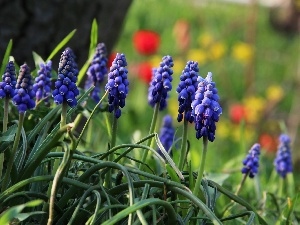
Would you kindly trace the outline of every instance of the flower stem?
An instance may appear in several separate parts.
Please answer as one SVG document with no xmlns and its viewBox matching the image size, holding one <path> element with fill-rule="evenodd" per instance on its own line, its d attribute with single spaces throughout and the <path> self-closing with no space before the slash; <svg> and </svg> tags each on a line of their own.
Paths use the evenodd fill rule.
<svg viewBox="0 0 300 225">
<path fill-rule="evenodd" d="M 180 159 L 178 168 L 180 169 L 178 170 L 183 170 L 184 168 L 184 163 L 186 159 L 186 151 L 187 135 L 188 122 L 185 118 L 184 120 L 183 133 L 182 137 L 181 150 Z"/>
<path fill-rule="evenodd" d="M 238 195 L 241 189 L 245 182 L 247 177 L 248 177 L 250 171 L 249 171 L 245 174 L 244 175 L 244 176 L 236 191 L 235 194 L 236 195 Z"/>
<path fill-rule="evenodd" d="M 4 101 L 4 107 L 3 124 L 3 134 L 6 130 L 7 131 L 8 115 L 9 98 L 7 96 Z M 0 153 L 0 180 L 2 176 L 3 167 L 4 159 L 4 153 Z"/>
<path fill-rule="evenodd" d="M 154 111 L 150 127 L 149 134 L 149 135 L 153 133 L 154 133 L 159 110 L 159 103 L 156 103 L 154 109 Z M 148 152 L 149 151 L 144 151 L 142 157 L 141 162 L 145 162 L 147 158 Z M 150 148 L 153 139 L 151 137 L 147 142 L 147 146 L 149 146 Z M 139 168 L 140 169 L 142 169 L 143 165 L 143 164 L 140 163 Z"/>
<path fill-rule="evenodd" d="M 203 145 L 202 156 L 200 164 L 198 171 L 198 174 L 195 185 L 193 192 L 194 195 L 198 197 L 199 192 L 202 178 L 203 176 L 205 163 L 207 150 L 208 141 L 207 137 L 203 137 Z"/>
<path fill-rule="evenodd" d="M 7 167 L 4 178 L 2 182 L 2 187 L 1 192 L 5 191 L 6 189 L 9 185 L 9 179 L 13 165 L 16 152 L 17 148 L 18 147 L 21 134 L 21 132 L 23 125 L 25 114 L 26 113 L 19 113 L 19 120 L 18 127 L 14 141 L 13 147 L 11 151 L 10 157 L 8 161 Z"/>
</svg>

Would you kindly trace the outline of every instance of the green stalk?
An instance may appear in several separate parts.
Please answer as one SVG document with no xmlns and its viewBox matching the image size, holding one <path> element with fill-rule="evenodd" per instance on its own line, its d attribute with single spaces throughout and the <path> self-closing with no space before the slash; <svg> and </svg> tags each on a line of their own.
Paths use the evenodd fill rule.
<svg viewBox="0 0 300 225">
<path fill-rule="evenodd" d="M 245 174 L 244 175 L 244 176 L 235 193 L 236 196 L 237 194 L 237 197 L 239 193 L 245 182 L 247 177 L 248 177 L 250 171 L 249 171 Z"/>
<path fill-rule="evenodd" d="M 159 103 L 156 103 L 154 109 L 154 111 L 150 127 L 149 134 L 149 135 L 153 133 L 154 133 L 159 110 Z M 145 162 L 147 158 L 148 152 L 149 151 L 144 151 L 142 157 L 141 162 Z M 149 146 L 150 147 L 152 142 L 152 138 L 149 138 L 147 142 L 147 146 Z M 142 169 L 143 165 L 143 164 L 140 163 L 139 168 L 140 169 Z"/>
<path fill-rule="evenodd" d="M 8 162 L 6 172 L 4 178 L 2 182 L 2 187 L 1 192 L 5 191 L 6 189 L 9 185 L 9 181 L 11 172 L 13 165 L 16 152 L 18 147 L 21 134 L 21 132 L 23 125 L 25 114 L 26 113 L 19 113 L 19 120 L 18 127 L 15 138 L 12 150 L 11 151 L 10 157 Z"/>
<path fill-rule="evenodd" d="M 203 137 L 203 148 L 201 162 L 198 170 L 198 174 L 195 185 L 193 192 L 194 195 L 198 197 L 199 192 L 202 178 L 203 176 L 205 163 L 207 150 L 208 141 L 207 137 Z"/>
<path fill-rule="evenodd" d="M 9 98 L 7 97 L 5 97 L 4 103 L 4 107 L 3 124 L 3 134 L 6 130 L 7 131 L 8 115 Z M 3 167 L 4 159 L 4 153 L 0 153 L 0 180 L 2 176 Z"/>
<path fill-rule="evenodd" d="M 186 148 L 187 138 L 188 122 L 185 118 L 184 120 L 183 133 L 182 137 L 181 150 L 179 165 L 178 167 L 181 172 L 184 168 L 184 164 L 186 157 Z"/>
<path fill-rule="evenodd" d="M 118 121 L 118 117 L 117 119 L 114 115 L 113 117 L 112 130 L 111 142 L 110 145 L 110 149 L 114 148 L 116 144 L 117 129 Z M 105 178 L 105 183 L 108 188 L 111 188 L 111 177 L 112 173 L 110 168 Z M 114 154 L 112 151 L 112 153 L 108 155 L 108 161 L 112 162 L 114 159 Z"/>
</svg>

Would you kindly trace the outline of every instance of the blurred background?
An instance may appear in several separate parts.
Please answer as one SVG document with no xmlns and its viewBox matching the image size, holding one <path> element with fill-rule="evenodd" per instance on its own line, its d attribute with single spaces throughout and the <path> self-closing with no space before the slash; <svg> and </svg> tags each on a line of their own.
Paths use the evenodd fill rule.
<svg viewBox="0 0 300 225">
<path fill-rule="evenodd" d="M 261 173 L 270 173 L 277 148 L 277 138 L 282 132 L 286 132 L 291 136 L 295 170 L 300 172 L 300 140 L 299 136 L 300 110 L 300 54 L 300 0 L 294 0 L 214 0 L 201 1 L 193 0 L 157 0 L 81 1 L 53 1 L 49 4 L 42 1 L 0 1 L 1 18 L 0 25 L 0 34 L 1 40 L 0 57 L 2 57 L 10 37 L 14 40 L 13 54 L 19 65 L 25 61 L 34 65 L 32 59 L 32 50 L 38 53 L 45 59 L 64 36 L 77 27 L 77 31 L 69 46 L 73 49 L 78 58 L 79 68 L 87 60 L 91 22 L 96 17 L 99 27 L 99 42 L 104 42 L 108 47 L 110 63 L 117 52 L 126 54 L 130 83 L 130 91 L 119 124 L 119 143 L 124 143 L 141 138 L 147 135 L 152 117 L 153 109 L 148 105 L 147 94 L 152 68 L 158 67 L 163 55 L 171 55 L 174 60 L 173 88 L 170 95 L 167 109 L 159 113 L 158 131 L 163 116 L 169 114 L 173 117 L 177 137 L 181 137 L 182 125 L 176 122 L 178 105 L 176 89 L 180 75 L 188 60 L 198 61 L 201 76 L 206 77 L 207 72 L 212 72 L 219 92 L 223 114 L 217 124 L 216 140 L 209 144 L 209 150 L 206 171 L 227 172 L 240 172 L 242 159 L 255 141 L 263 145 Z M 107 140 L 105 123 L 101 115 L 93 120 L 98 129 L 92 130 L 86 143 L 89 149 L 100 152 L 101 140 Z M 189 157 L 193 159 L 193 168 L 197 167 L 200 161 L 199 154 L 202 144 L 195 137 L 194 126 L 190 125 L 188 138 L 191 144 Z M 53 65 L 58 65 L 59 56 L 55 56 Z M 179 147 L 174 146 L 173 152 Z"/>
</svg>

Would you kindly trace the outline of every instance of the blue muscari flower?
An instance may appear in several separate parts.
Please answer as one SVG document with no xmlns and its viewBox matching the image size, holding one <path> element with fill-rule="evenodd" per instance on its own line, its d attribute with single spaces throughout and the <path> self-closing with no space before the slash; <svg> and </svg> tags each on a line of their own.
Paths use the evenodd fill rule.
<svg viewBox="0 0 300 225">
<path fill-rule="evenodd" d="M 108 71 L 107 64 L 108 59 L 107 58 L 107 52 L 106 47 L 104 43 L 99 43 L 96 48 L 96 51 L 91 64 L 87 72 L 87 79 L 85 85 L 85 89 L 89 89 L 93 84 L 95 87 L 91 94 L 91 98 L 96 102 L 98 103 L 100 100 L 99 93 L 100 95 L 100 85 Z"/>
<path fill-rule="evenodd" d="M 74 55 L 73 51 L 69 48 L 67 48 L 62 54 L 60 59 L 58 71 L 58 77 L 56 82 L 55 83 L 55 88 L 52 94 L 54 98 L 54 102 L 57 104 L 61 104 L 65 102 L 71 107 L 72 107 L 78 104 L 77 103 L 76 96 L 79 95 L 79 91 L 76 84 L 78 73 L 78 67 L 74 59 Z"/>
<path fill-rule="evenodd" d="M 15 92 L 16 80 L 16 73 L 14 63 L 13 61 L 9 61 L 7 65 L 4 73 L 2 76 L 2 82 L 0 82 L 0 98 L 13 98 Z"/>
<path fill-rule="evenodd" d="M 172 89 L 172 85 L 171 83 L 173 79 L 172 77 L 173 71 L 171 68 L 174 66 L 172 57 L 168 55 L 163 57 L 159 67 L 153 70 L 153 74 L 148 91 L 148 101 L 151 106 L 154 107 L 157 102 L 159 105 L 159 109 L 162 110 L 166 108 L 167 104 L 168 92 Z"/>
<path fill-rule="evenodd" d="M 51 77 L 52 63 L 53 62 L 49 61 L 46 63 L 42 63 L 40 64 L 40 68 L 38 71 L 38 75 L 35 79 L 35 84 L 33 85 L 33 89 L 35 93 L 36 101 L 40 101 L 43 97 L 45 100 L 45 102 L 48 102 L 49 98 L 47 97 L 51 96 Z"/>
<path fill-rule="evenodd" d="M 196 90 L 195 99 L 192 103 L 192 109 L 193 109 L 192 113 L 195 119 L 196 138 L 198 139 L 202 137 L 207 137 L 209 141 L 213 142 L 215 138 L 215 133 L 216 127 L 215 122 L 218 122 L 220 114 L 222 113 L 222 109 L 219 103 L 219 98 L 217 89 L 215 86 L 215 82 L 212 82 L 212 74 L 210 71 L 205 79 L 199 76 L 198 79 L 199 82 L 197 92 Z"/>
<path fill-rule="evenodd" d="M 243 164 L 244 166 L 241 171 L 244 174 L 249 174 L 249 177 L 252 178 L 258 173 L 259 164 L 259 160 L 260 150 L 261 149 L 260 144 L 257 143 L 253 145 L 245 159 L 243 160 Z"/>
<path fill-rule="evenodd" d="M 125 68 L 127 65 L 126 59 L 124 54 L 122 53 L 117 53 L 117 54 L 115 58 L 112 63 L 112 66 L 110 67 L 110 71 L 108 74 L 108 81 L 105 87 L 105 90 L 109 92 L 108 95 L 108 101 L 109 105 L 108 109 L 110 113 L 114 111 L 114 115 L 117 119 L 118 118 L 122 115 L 121 114 L 120 106 L 122 109 L 125 105 L 125 99 L 128 93 L 129 89 L 129 82 L 127 78 L 127 76 L 128 70 Z"/>
<path fill-rule="evenodd" d="M 291 142 L 290 137 L 286 134 L 281 134 L 279 138 L 279 144 L 275 160 L 274 159 L 274 163 L 277 173 L 283 178 L 285 178 L 287 174 L 287 173 L 291 173 L 293 169 L 292 162 L 291 152 L 290 143 Z"/>
<path fill-rule="evenodd" d="M 162 126 L 160 130 L 159 138 L 162 144 L 166 151 L 170 154 L 171 152 L 171 147 L 173 143 L 175 132 L 175 131 L 172 124 L 172 117 L 169 115 L 167 115 L 163 117 L 163 121 Z M 160 149 L 157 149 L 158 153 L 163 157 L 164 157 Z"/>
<path fill-rule="evenodd" d="M 35 94 L 33 90 L 33 83 L 31 74 L 30 69 L 26 63 L 20 67 L 18 78 L 16 85 L 15 92 L 14 96 L 12 100 L 15 105 L 17 106 L 19 113 L 23 113 L 28 110 L 32 109 L 35 107 L 35 103 L 34 98 Z"/>
<path fill-rule="evenodd" d="M 178 122 L 181 122 L 183 118 L 183 114 L 184 114 L 185 120 L 189 121 L 191 124 L 194 120 L 192 113 L 192 109 L 191 104 L 192 102 L 195 98 L 195 94 L 198 84 L 197 77 L 198 79 L 199 73 L 198 75 L 199 70 L 198 63 L 193 61 L 188 61 L 180 77 L 180 81 L 176 91 L 178 94 L 179 107 L 178 112 L 178 116 L 177 118 Z"/>
</svg>

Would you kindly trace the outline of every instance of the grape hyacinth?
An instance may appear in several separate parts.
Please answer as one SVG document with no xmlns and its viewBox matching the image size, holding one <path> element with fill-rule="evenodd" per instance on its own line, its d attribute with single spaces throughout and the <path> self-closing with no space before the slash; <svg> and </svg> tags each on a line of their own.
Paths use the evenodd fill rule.
<svg viewBox="0 0 300 225">
<path fill-rule="evenodd" d="M 259 162 L 260 148 L 261 150 L 260 144 L 257 143 L 253 145 L 249 151 L 249 152 L 245 159 L 243 160 L 243 164 L 244 166 L 241 171 L 244 174 L 249 174 L 249 177 L 252 178 L 258 173 Z"/>
<path fill-rule="evenodd" d="M 51 96 L 51 77 L 52 63 L 53 62 L 49 61 L 46 63 L 42 63 L 40 64 L 40 68 L 38 71 L 38 75 L 35 79 L 35 83 L 33 86 L 33 91 L 35 92 L 36 102 L 37 102 L 44 98 L 46 103 L 49 101 L 49 96 Z"/>
<path fill-rule="evenodd" d="M 9 61 L 7 65 L 4 73 L 2 76 L 2 82 L 0 82 L 0 98 L 13 98 L 15 92 L 16 80 L 16 75 L 14 63 L 13 61 Z"/>
<path fill-rule="evenodd" d="M 178 122 L 181 122 L 183 118 L 183 112 L 184 114 L 184 118 L 191 123 L 195 120 L 192 114 L 192 109 L 191 104 L 195 97 L 195 92 L 197 88 L 198 84 L 197 77 L 198 79 L 199 73 L 198 75 L 199 70 L 198 63 L 193 61 L 188 61 L 180 77 L 180 81 L 178 86 L 176 90 L 178 94 L 179 107 L 178 112 L 178 116 L 177 118 Z"/>
<path fill-rule="evenodd" d="M 213 142 L 215 138 L 215 133 L 216 127 L 215 123 L 219 121 L 219 118 L 222 113 L 222 109 L 219 103 L 219 99 L 218 92 L 216 87 L 215 82 L 212 82 L 212 74 L 213 73 L 209 72 L 206 78 L 198 77 L 199 85 L 198 83 L 198 88 L 195 95 L 195 99 L 192 103 L 192 107 L 193 111 L 192 112 L 195 119 L 196 138 L 198 139 L 202 137 L 207 137 L 209 141 Z"/>
<path fill-rule="evenodd" d="M 25 111 L 32 109 L 35 107 L 35 103 L 34 98 L 35 94 L 33 90 L 33 83 L 31 74 L 30 69 L 26 63 L 20 67 L 20 69 L 16 85 L 15 92 L 14 96 L 12 100 L 15 105 L 17 106 L 19 113 L 25 113 Z"/>
<path fill-rule="evenodd" d="M 293 169 L 292 164 L 291 152 L 290 143 L 291 142 L 290 137 L 286 134 L 281 134 L 279 138 L 279 144 L 278 149 L 275 160 L 274 161 L 274 165 L 278 174 L 283 178 L 285 178 L 287 174 L 287 173 L 291 173 Z"/>
<path fill-rule="evenodd" d="M 99 93 L 100 95 L 100 86 L 99 88 L 100 83 L 104 80 L 104 78 L 108 71 L 107 64 L 108 59 L 107 58 L 107 52 L 106 47 L 104 43 L 99 43 L 96 48 L 96 51 L 91 64 L 87 72 L 87 79 L 85 83 L 85 89 L 89 89 L 93 84 L 95 87 L 91 94 L 91 98 L 96 102 L 98 103 L 100 100 Z"/>
<path fill-rule="evenodd" d="M 54 98 L 54 102 L 57 104 L 61 104 L 65 102 L 71 107 L 73 107 L 77 105 L 77 103 L 76 96 L 79 95 L 79 91 L 76 84 L 78 73 L 78 68 L 76 63 L 74 59 L 74 55 L 73 51 L 69 48 L 66 48 L 63 52 L 60 59 L 58 71 L 58 77 L 56 82 L 55 83 L 55 89 L 52 94 Z"/>
<path fill-rule="evenodd" d="M 166 151 L 170 154 L 171 152 L 171 146 L 172 146 L 175 133 L 174 126 L 173 128 L 172 121 L 172 117 L 169 115 L 167 115 L 163 117 L 163 121 L 162 126 L 160 130 L 159 138 L 162 144 Z M 158 152 L 162 157 L 163 155 L 160 149 L 158 149 Z"/>
<path fill-rule="evenodd" d="M 117 53 L 116 57 L 115 58 L 112 63 L 112 66 L 110 67 L 110 71 L 108 74 L 108 82 L 105 87 L 105 90 L 109 92 L 108 95 L 109 108 L 108 106 L 109 113 L 114 111 L 114 114 L 115 118 L 119 118 L 121 116 L 121 112 L 120 107 L 123 108 L 125 105 L 125 99 L 128 93 L 129 89 L 129 82 L 127 78 L 128 70 L 125 68 L 127 65 L 126 59 L 124 54 L 122 53 Z"/>
<path fill-rule="evenodd" d="M 166 108 L 167 104 L 168 92 L 172 89 L 172 85 L 171 83 L 173 79 L 172 77 L 173 71 L 171 68 L 174 66 L 172 57 L 168 55 L 163 57 L 159 67 L 153 70 L 153 75 L 148 91 L 148 101 L 151 106 L 154 107 L 157 102 L 159 105 L 159 109 L 162 110 Z"/>
</svg>

